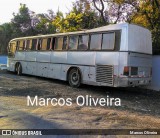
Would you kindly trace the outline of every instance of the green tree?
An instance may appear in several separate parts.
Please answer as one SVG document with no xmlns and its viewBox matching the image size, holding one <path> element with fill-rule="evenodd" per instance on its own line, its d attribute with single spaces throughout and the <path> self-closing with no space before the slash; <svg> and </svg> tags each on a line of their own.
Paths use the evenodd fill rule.
<svg viewBox="0 0 160 138">
<path fill-rule="evenodd" d="M 34 28 L 36 24 L 36 21 L 38 21 L 35 17 L 34 19 L 33 12 L 29 11 L 28 6 L 27 8 L 25 4 L 20 4 L 20 8 L 18 13 L 16 14 L 17 15 L 13 14 L 14 18 L 12 20 L 12 25 L 14 29 L 13 35 L 15 36 L 13 37 L 26 36 L 33 35 L 37 34 L 37 32 Z"/>
<path fill-rule="evenodd" d="M 90 0 L 93 4 L 95 9 L 99 12 L 104 23 L 107 22 L 107 19 L 109 23 L 111 23 L 126 22 L 138 24 L 147 28 L 152 32 L 152 41 L 154 52 L 155 54 L 159 53 L 160 55 L 160 0 L 117 0 Z M 105 19 L 105 14 L 107 14 L 107 18 L 106 17 Z"/>
<path fill-rule="evenodd" d="M 82 29 L 89 29 L 96 28 L 96 27 L 104 25 L 103 20 L 102 22 L 101 18 L 95 10 L 94 8 L 93 10 L 92 2 L 91 4 L 90 0 L 77 0 L 77 1 L 73 3 L 73 7 L 71 12 L 76 13 L 78 16 L 78 14 L 82 14 L 81 30 Z"/>
<path fill-rule="evenodd" d="M 135 1 L 137 0 L 127 0 L 129 1 L 125 0 L 90 0 L 93 4 L 94 8 L 98 11 L 101 17 L 101 19 L 104 25 L 115 23 L 124 22 L 130 22 L 132 18 L 132 15 L 136 12 L 135 7 L 136 5 L 137 7 L 138 1 L 139 0 Z"/>
<path fill-rule="evenodd" d="M 66 16 L 64 19 L 64 16 L 61 14 L 57 14 L 55 18 L 52 23 L 56 28 L 57 28 L 58 32 L 63 32 L 78 31 L 86 29 L 96 28 L 94 27 L 102 26 L 103 24 L 103 23 L 100 16 L 98 16 L 98 13 L 93 9 L 89 0 L 77 0 L 77 1 L 73 3 L 73 6 L 71 10 Z"/>
<path fill-rule="evenodd" d="M 0 53 L 3 54 L 7 54 L 7 49 L 8 43 L 10 40 L 11 38 L 12 40 L 12 35 L 13 31 L 10 23 L 4 23 L 6 24 L 2 24 L 0 27 L 0 41 L 1 39 L 0 44 Z"/>
<path fill-rule="evenodd" d="M 64 20 L 63 25 L 65 31 L 68 32 L 74 31 L 81 30 L 82 18 L 83 14 L 79 13 L 80 14 L 73 13 L 75 12 L 70 12 L 66 17 Z"/>
<path fill-rule="evenodd" d="M 62 32 L 69 32 L 76 31 L 81 29 L 82 17 L 83 15 L 80 13 L 76 13 L 72 11 L 71 12 L 67 14 L 65 18 L 64 17 L 62 12 L 58 11 L 56 14 L 55 18 L 52 23 L 53 26 L 55 26 L 56 30 L 57 33 Z"/>
<path fill-rule="evenodd" d="M 109 24 L 109 19 L 108 14 L 106 10 L 105 5 L 106 0 L 91 0 L 91 1 L 93 4 L 96 10 L 100 13 L 100 17 L 102 17 L 100 19 L 103 25 L 105 25 Z"/>
<path fill-rule="evenodd" d="M 38 14 L 37 16 L 39 20 L 39 22 L 37 23 L 35 28 L 39 34 L 49 34 L 57 32 L 55 30 L 55 26 L 52 25 L 52 21 L 53 19 L 52 18 L 54 17 L 50 18 L 49 19 L 48 14 Z"/>
<path fill-rule="evenodd" d="M 64 24 L 64 17 L 62 12 L 58 10 L 52 22 L 53 27 L 54 25 L 55 30 L 53 30 L 57 33 L 62 32 L 66 32 Z"/>
<path fill-rule="evenodd" d="M 156 54 L 160 54 L 160 0 L 147 0 L 145 1 L 140 1 L 138 6 L 135 7 L 136 11 L 133 17 L 131 22 L 134 23 L 141 25 L 149 29 L 150 31 L 151 29 L 152 35 L 153 53 Z"/>
</svg>

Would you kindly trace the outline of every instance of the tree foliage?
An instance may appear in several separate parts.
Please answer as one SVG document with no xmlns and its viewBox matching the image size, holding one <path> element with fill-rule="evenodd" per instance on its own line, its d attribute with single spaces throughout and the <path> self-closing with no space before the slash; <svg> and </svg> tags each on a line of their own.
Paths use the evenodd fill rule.
<svg viewBox="0 0 160 138">
<path fill-rule="evenodd" d="M 104 21 L 105 22 L 114 23 L 125 22 L 134 23 L 143 26 L 147 28 L 152 32 L 153 50 L 154 54 L 160 54 L 160 0 L 91 0 L 94 5 L 95 9 L 100 13 L 102 19 L 103 17 Z M 98 7 L 97 5 L 99 4 L 100 6 Z M 105 16 L 109 18 L 104 18 Z M 108 15 L 105 14 L 107 13 Z"/>
<path fill-rule="evenodd" d="M 10 39 L 17 37 L 27 36 L 41 34 L 50 34 L 62 32 L 79 31 L 81 30 L 94 28 L 105 25 L 110 24 L 125 22 L 134 23 L 145 27 L 149 29 L 152 33 L 153 46 L 155 53 L 160 53 L 160 0 L 76 0 L 73 4 L 69 12 L 64 15 L 59 9 L 55 14 L 51 9 L 46 13 L 37 14 L 29 9 L 25 4 L 20 4 L 19 12 L 17 14 L 13 13 L 13 18 L 10 23 L 7 23 L 0 25 L 0 53 L 6 53 L 7 46 Z"/>
<path fill-rule="evenodd" d="M 35 34 L 34 28 L 33 28 L 35 25 L 32 19 L 31 18 L 31 17 L 34 18 L 33 14 L 30 10 L 29 12 L 28 6 L 27 8 L 25 4 L 20 4 L 19 12 L 16 15 L 15 13 L 13 14 L 14 18 L 11 20 L 14 32 L 13 32 L 15 37 L 24 36 L 32 35 Z"/>
<path fill-rule="evenodd" d="M 56 16 L 55 20 L 53 20 L 53 25 L 57 27 L 58 32 L 62 32 L 79 31 L 85 29 L 89 29 L 97 27 L 101 25 L 102 25 L 102 23 L 100 19 L 101 18 L 94 9 L 92 9 L 89 1 L 87 0 L 77 0 L 77 1 L 73 3 L 73 6 L 70 12 L 66 14 L 66 17 L 62 16 L 62 14 Z"/>
<path fill-rule="evenodd" d="M 8 43 L 12 37 L 13 32 L 12 27 L 10 23 L 6 23 L 2 25 L 0 25 L 0 54 L 6 54 L 7 52 L 7 48 L 6 48 L 8 44 Z"/>
<path fill-rule="evenodd" d="M 133 19 L 133 22 L 141 25 L 146 27 L 151 30 L 152 34 L 153 48 L 154 51 L 153 51 L 155 54 L 160 53 L 160 0 L 146 0 L 145 2 L 141 2 L 137 10 L 138 11 L 135 15 Z"/>
</svg>

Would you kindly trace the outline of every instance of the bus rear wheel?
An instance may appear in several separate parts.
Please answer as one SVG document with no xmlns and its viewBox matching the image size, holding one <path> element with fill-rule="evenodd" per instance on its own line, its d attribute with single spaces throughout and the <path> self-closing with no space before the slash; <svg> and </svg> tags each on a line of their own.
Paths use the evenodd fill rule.
<svg viewBox="0 0 160 138">
<path fill-rule="evenodd" d="M 18 76 L 22 75 L 22 67 L 20 63 L 18 63 L 16 67 L 16 71 L 17 75 L 20 75 Z"/>
<path fill-rule="evenodd" d="M 68 79 L 69 83 L 70 86 L 76 88 L 78 88 L 80 86 L 81 82 L 81 75 L 79 70 L 75 68 L 74 68 L 70 70 Z"/>
</svg>

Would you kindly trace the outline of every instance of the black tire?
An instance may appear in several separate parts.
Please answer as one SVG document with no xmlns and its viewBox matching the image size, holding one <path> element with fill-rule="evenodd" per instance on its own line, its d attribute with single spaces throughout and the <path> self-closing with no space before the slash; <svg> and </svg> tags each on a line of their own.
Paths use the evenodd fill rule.
<svg viewBox="0 0 160 138">
<path fill-rule="evenodd" d="M 74 68 L 70 70 L 68 78 L 69 84 L 71 87 L 78 88 L 81 84 L 81 75 L 79 70 L 75 68 Z"/>
<path fill-rule="evenodd" d="M 22 67 L 20 63 L 18 63 L 16 67 L 16 71 L 17 75 L 20 75 L 18 76 L 22 75 Z"/>
</svg>

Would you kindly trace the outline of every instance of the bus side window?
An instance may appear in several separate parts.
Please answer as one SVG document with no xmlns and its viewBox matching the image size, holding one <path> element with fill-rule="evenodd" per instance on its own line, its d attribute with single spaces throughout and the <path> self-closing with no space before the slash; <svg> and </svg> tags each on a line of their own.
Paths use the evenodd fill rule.
<svg viewBox="0 0 160 138">
<path fill-rule="evenodd" d="M 63 45 L 62 50 L 67 50 L 68 42 L 68 38 L 69 37 L 65 36 L 63 38 Z"/>
<path fill-rule="evenodd" d="M 26 41 L 24 39 L 23 44 L 23 50 L 26 50 Z"/>
<path fill-rule="evenodd" d="M 10 51 L 12 54 L 16 52 L 15 51 L 14 45 L 15 44 L 11 43 Z"/>
<path fill-rule="evenodd" d="M 41 50 L 50 50 L 48 49 L 47 48 L 47 38 L 43 38 L 42 43 Z"/>
<path fill-rule="evenodd" d="M 71 50 L 77 50 L 78 42 L 78 36 L 70 36 L 69 40 L 69 44 L 68 49 Z"/>
<path fill-rule="evenodd" d="M 80 35 L 79 38 L 78 50 L 87 50 L 88 49 L 88 45 L 89 35 Z"/>
<path fill-rule="evenodd" d="M 49 38 L 47 40 L 47 50 L 51 50 L 53 48 L 50 47 L 51 43 L 51 40 L 53 39 Z"/>
<path fill-rule="evenodd" d="M 101 44 L 102 38 L 102 34 L 91 34 L 90 45 L 90 50 L 101 50 Z"/>
<path fill-rule="evenodd" d="M 41 50 L 42 44 L 42 39 L 40 37 L 38 40 L 37 50 Z"/>
<path fill-rule="evenodd" d="M 20 40 L 19 42 L 19 46 L 18 50 L 21 51 L 23 51 L 25 47 L 25 44 L 23 40 Z"/>
<path fill-rule="evenodd" d="M 31 50 L 31 42 L 30 44 L 31 40 L 26 40 L 26 50 Z"/>
<path fill-rule="evenodd" d="M 54 47 L 56 42 L 56 38 L 54 37 L 53 37 L 50 44 L 50 49 L 54 50 Z"/>
<path fill-rule="evenodd" d="M 103 35 L 102 48 L 102 50 L 114 50 L 115 44 L 115 33 L 106 33 L 104 34 Z"/>
<path fill-rule="evenodd" d="M 19 50 L 20 45 L 20 41 L 17 41 L 16 44 L 16 50 Z"/>
<path fill-rule="evenodd" d="M 63 42 L 63 37 L 57 37 L 56 39 L 55 50 L 62 50 Z"/>
<path fill-rule="evenodd" d="M 37 39 L 32 39 L 32 43 L 31 50 L 36 50 L 37 43 Z"/>
<path fill-rule="evenodd" d="M 45 41 L 46 45 L 46 49 L 44 50 L 54 50 L 55 38 L 46 38 Z"/>
</svg>

